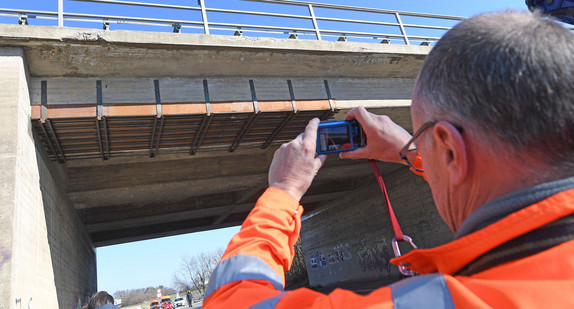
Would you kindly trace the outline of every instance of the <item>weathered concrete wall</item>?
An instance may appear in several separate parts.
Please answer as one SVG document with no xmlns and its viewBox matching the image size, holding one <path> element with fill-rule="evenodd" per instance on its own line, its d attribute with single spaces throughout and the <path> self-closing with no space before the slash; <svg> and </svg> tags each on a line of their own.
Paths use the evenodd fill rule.
<svg viewBox="0 0 574 309">
<path fill-rule="evenodd" d="M 0 122 L 3 124 L 0 127 L 0 158 L 0 277 L 4 279 L 0 281 L 0 298 L 7 304 L 7 300 L 11 300 L 10 294 L 12 289 L 12 281 L 5 278 L 11 278 L 13 263 L 13 256 L 12 249 L 14 241 L 12 237 L 14 233 L 14 221 L 16 181 L 16 175 L 17 141 L 12 136 L 17 133 L 18 121 L 13 115 L 17 114 L 18 106 L 19 92 L 20 84 L 26 84 L 22 58 L 14 55 L 19 55 L 20 49 L 0 49 L 0 65 L 4 77 L 0 81 Z"/>
<path fill-rule="evenodd" d="M 88 237 L 84 227 L 66 195 L 64 186 L 65 182 L 41 149 L 36 147 L 30 124 L 30 101 L 28 85 L 30 80 L 27 74 L 22 50 L 15 48 L 2 48 L 0 52 L 0 66 L 3 71 L 0 80 L 0 147 L 0 185 L 2 189 L 0 194 L 0 277 L 11 280 L 0 280 L 0 298 L 2 302 L 1 308 L 75 308 L 79 302 L 83 303 L 96 289 L 96 273 L 95 250 Z"/>
<path fill-rule="evenodd" d="M 345 281 L 345 286 L 353 282 L 371 282 L 379 284 L 386 284 L 402 279 L 397 267 L 389 263 L 390 258 L 394 257 L 391 241 L 394 236 L 382 194 L 373 175 L 372 179 L 365 179 L 365 185 L 342 199 L 306 215 L 302 228 L 301 239 L 311 286 L 329 287 Z M 429 187 L 422 178 L 413 174 L 405 167 L 398 167 L 393 173 L 383 175 L 394 211 L 404 234 L 411 236 L 418 247 L 427 248 L 442 244 L 452 239 L 452 234 L 435 209 Z M 403 252 L 410 251 L 409 245 L 401 245 Z M 411 205 L 422 205 L 416 209 Z"/>
</svg>

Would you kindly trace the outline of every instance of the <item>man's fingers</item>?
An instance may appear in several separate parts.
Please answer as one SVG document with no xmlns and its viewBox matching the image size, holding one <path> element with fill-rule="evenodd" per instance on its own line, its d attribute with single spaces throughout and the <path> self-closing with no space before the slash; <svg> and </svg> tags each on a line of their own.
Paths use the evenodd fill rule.
<svg viewBox="0 0 574 309">
<path fill-rule="evenodd" d="M 366 109 L 362 106 L 361 106 L 354 108 L 347 113 L 345 119 L 345 120 L 349 120 L 348 121 L 356 119 L 360 123 L 362 123 L 365 117 L 368 113 Z"/>
<path fill-rule="evenodd" d="M 362 156 L 366 151 L 365 152 L 365 148 L 358 148 L 358 149 L 351 151 L 345 152 L 341 152 L 339 155 L 340 158 L 355 159 L 360 158 L 364 158 L 364 156 Z"/>
<path fill-rule="evenodd" d="M 346 120 L 352 120 L 357 118 L 356 115 L 358 112 L 358 107 L 352 109 L 346 114 L 345 119 Z"/>
<path fill-rule="evenodd" d="M 327 158 L 327 155 L 319 155 L 314 159 L 313 166 L 313 175 L 317 175 L 318 172 L 323 165 Z"/>
<path fill-rule="evenodd" d="M 275 153 L 268 175 L 269 186 L 279 188 L 290 194 L 295 198 L 299 200 L 309 187 L 314 177 L 325 161 L 326 156 L 316 156 L 315 149 L 316 139 L 316 135 L 319 119 L 312 119 L 307 126 L 304 132 L 288 143 L 281 146 Z"/>
<path fill-rule="evenodd" d="M 316 147 L 317 131 L 320 120 L 317 118 L 313 118 L 307 125 L 304 132 L 302 134 L 302 144 L 307 151 L 311 152 L 311 150 L 314 154 Z"/>
<path fill-rule="evenodd" d="M 316 157 L 316 163 L 315 161 L 316 167 L 317 171 L 318 170 L 322 167 L 325 162 L 327 158 L 327 155 L 320 155 Z"/>
<path fill-rule="evenodd" d="M 302 137 L 306 140 L 312 140 L 313 142 L 316 140 L 317 128 L 318 130 L 318 125 L 320 121 L 318 118 L 313 118 L 307 125 L 303 134 L 305 135 Z"/>
</svg>

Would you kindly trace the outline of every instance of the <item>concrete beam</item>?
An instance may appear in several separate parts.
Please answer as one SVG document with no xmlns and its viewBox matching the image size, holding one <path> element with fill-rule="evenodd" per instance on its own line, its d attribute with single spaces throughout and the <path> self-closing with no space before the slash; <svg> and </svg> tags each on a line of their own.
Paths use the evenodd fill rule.
<svg viewBox="0 0 574 309">
<path fill-rule="evenodd" d="M 174 103 L 190 103 L 200 105 L 205 102 L 204 79 L 208 84 L 210 100 L 214 102 L 251 102 L 252 96 L 250 85 L 250 79 L 255 87 L 257 97 L 262 109 L 272 109 L 264 105 L 284 101 L 289 103 L 286 110 L 290 110 L 291 98 L 287 81 L 291 81 L 295 101 L 320 100 L 328 99 L 324 81 L 327 80 L 332 97 L 337 103 L 339 109 L 349 109 L 359 105 L 371 107 L 393 107 L 410 106 L 411 91 L 414 85 L 414 76 L 407 78 L 354 78 L 348 77 L 342 78 L 323 75 L 321 70 L 313 77 L 295 77 L 287 75 L 276 77 L 247 76 L 237 77 L 204 76 L 200 77 L 92 77 L 85 78 L 73 77 L 49 77 L 45 76 L 33 77 L 30 84 L 32 105 L 41 106 L 41 82 L 45 81 L 47 85 L 47 105 L 57 107 L 72 106 L 76 108 L 86 105 L 93 106 L 97 103 L 96 88 L 96 80 L 102 80 L 102 97 L 104 105 L 137 104 L 155 104 L 154 80 L 158 79 L 161 92 L 161 102 L 165 104 Z M 298 108 L 304 110 L 318 107 L 307 108 L 302 104 L 306 102 L 298 102 Z M 281 110 L 274 106 L 272 110 Z"/>
<path fill-rule="evenodd" d="M 195 232 L 216 229 L 241 224 L 247 215 L 252 209 L 260 194 L 250 195 L 249 202 L 242 202 L 241 198 L 235 202 L 231 201 L 236 194 L 232 193 L 204 196 L 198 198 L 205 203 L 189 201 L 167 205 L 154 205 L 145 209 L 155 209 L 154 213 L 143 213 L 136 208 L 122 205 L 93 209 L 85 209 L 80 212 L 85 219 L 86 228 L 92 237 L 96 246 L 100 246 L 174 235 L 182 233 Z M 325 189 L 324 183 L 319 183 L 304 196 L 301 202 L 305 209 L 305 213 L 311 212 L 320 204 L 339 199 L 351 194 L 358 188 L 357 183 L 364 183 L 360 180 L 336 181 Z M 262 185 L 251 191 L 262 192 L 266 187 Z M 222 203 L 227 201 L 232 204 L 219 206 L 217 200 Z"/>
<path fill-rule="evenodd" d="M 422 61 L 431 47 L 422 46 L 278 39 L 174 33 L 162 33 L 127 31 L 105 31 L 86 29 L 36 26 L 0 25 L 0 44 L 23 47 L 33 76 L 239 76 L 288 76 L 297 77 L 322 75 L 328 77 L 364 77 L 415 78 Z"/>
<path fill-rule="evenodd" d="M 115 205 L 145 205 L 152 201 L 160 201 L 164 203 L 175 203 L 191 197 L 222 192 L 230 192 L 267 185 L 267 172 L 270 162 L 256 160 L 239 164 L 230 157 L 228 166 L 223 163 L 209 166 L 202 163 L 194 164 L 192 160 L 166 163 L 171 168 L 164 168 L 165 164 L 157 164 L 151 163 L 124 167 L 111 165 L 104 169 L 85 168 L 80 170 L 70 170 L 69 196 L 77 209 Z M 361 164 L 355 164 L 348 159 L 349 164 L 334 166 L 327 165 L 321 169 L 316 179 L 318 183 L 322 181 L 332 181 L 341 177 L 348 178 L 360 177 L 371 173 L 369 165 L 365 163 Z"/>
</svg>

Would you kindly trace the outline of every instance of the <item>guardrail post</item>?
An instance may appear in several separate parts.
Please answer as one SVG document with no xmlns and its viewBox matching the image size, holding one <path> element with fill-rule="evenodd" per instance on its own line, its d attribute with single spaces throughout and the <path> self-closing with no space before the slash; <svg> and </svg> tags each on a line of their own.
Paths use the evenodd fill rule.
<svg viewBox="0 0 574 309">
<path fill-rule="evenodd" d="M 310 14 L 312 18 L 313 25 L 315 30 L 317 40 L 322 40 L 321 35 L 317 22 L 314 12 L 313 7 L 310 3 L 308 6 L 308 7 Z"/>
<path fill-rule="evenodd" d="M 28 18 L 28 16 L 24 14 L 19 14 L 18 20 L 18 24 L 21 25 L 29 25 Z"/>
<path fill-rule="evenodd" d="M 58 0 L 58 27 L 62 27 L 64 26 L 63 19 L 63 0 Z"/>
<path fill-rule="evenodd" d="M 204 33 L 206 34 L 210 34 L 209 29 L 208 21 L 207 18 L 206 9 L 205 5 L 204 0 L 198 0 L 198 4 L 199 4 L 201 8 L 203 24 L 204 28 Z"/>
<path fill-rule="evenodd" d="M 406 45 L 410 45 L 410 43 L 403 25 L 399 14 L 398 12 L 395 12 L 395 16 L 399 25 L 401 32 L 402 35 Z"/>
</svg>

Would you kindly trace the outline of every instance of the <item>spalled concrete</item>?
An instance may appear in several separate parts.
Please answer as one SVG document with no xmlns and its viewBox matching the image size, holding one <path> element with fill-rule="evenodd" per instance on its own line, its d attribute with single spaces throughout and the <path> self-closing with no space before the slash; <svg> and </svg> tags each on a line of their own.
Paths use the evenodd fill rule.
<svg viewBox="0 0 574 309">
<path fill-rule="evenodd" d="M 244 76 L 343 77 L 410 78 L 415 77 L 422 60 L 431 47 L 384 44 L 277 39 L 177 33 L 157 33 L 129 31 L 113 31 L 35 26 L 1 25 L 0 30 L 0 42 L 14 46 L 26 46 L 26 55 L 32 76 L 123 76 L 138 77 L 161 76 Z"/>
</svg>

